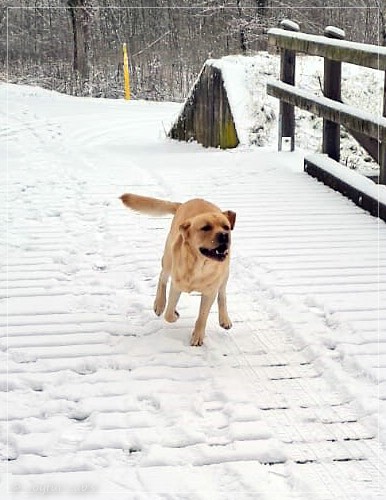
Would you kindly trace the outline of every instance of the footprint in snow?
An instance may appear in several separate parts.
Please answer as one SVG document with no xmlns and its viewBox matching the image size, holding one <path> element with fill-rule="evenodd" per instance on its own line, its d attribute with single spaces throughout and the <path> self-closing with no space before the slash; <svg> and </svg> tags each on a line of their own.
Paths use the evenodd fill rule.
<svg viewBox="0 0 386 500">
<path fill-rule="evenodd" d="M 142 406 L 146 409 L 148 409 L 158 411 L 160 410 L 160 403 L 157 399 L 150 395 L 141 395 L 137 396 L 137 398 L 140 403 L 141 401 Z"/>
</svg>

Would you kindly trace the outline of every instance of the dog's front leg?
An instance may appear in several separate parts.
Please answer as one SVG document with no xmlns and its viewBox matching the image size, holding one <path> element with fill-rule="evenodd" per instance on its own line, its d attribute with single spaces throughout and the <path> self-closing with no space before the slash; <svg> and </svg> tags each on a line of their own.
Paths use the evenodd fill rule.
<svg viewBox="0 0 386 500">
<path fill-rule="evenodd" d="M 199 315 L 195 324 L 194 330 L 192 334 L 191 343 L 192 346 L 202 346 L 205 334 L 205 330 L 208 317 L 211 308 L 216 297 L 216 292 L 210 295 L 201 295 L 201 299 L 200 306 Z"/>
<path fill-rule="evenodd" d="M 163 312 L 165 308 L 166 302 L 166 288 L 169 276 L 169 274 L 163 269 L 160 274 L 158 283 L 156 296 L 154 304 L 154 311 L 157 316 L 160 316 Z"/>
<path fill-rule="evenodd" d="M 164 317 L 164 319 L 168 322 L 175 322 L 179 317 L 179 315 L 176 309 L 177 304 L 181 294 L 181 293 L 182 292 L 177 289 L 172 281 L 170 286 L 168 302 Z"/>
<path fill-rule="evenodd" d="M 219 322 L 220 326 L 225 329 L 229 329 L 232 327 L 232 323 L 229 317 L 227 309 L 226 291 L 227 279 L 226 279 L 219 289 L 218 296 L 218 304 Z"/>
</svg>

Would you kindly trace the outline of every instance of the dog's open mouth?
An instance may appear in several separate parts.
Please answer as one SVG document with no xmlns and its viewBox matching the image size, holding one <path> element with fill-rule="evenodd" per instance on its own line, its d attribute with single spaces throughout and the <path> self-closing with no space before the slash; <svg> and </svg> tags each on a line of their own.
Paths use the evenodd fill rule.
<svg viewBox="0 0 386 500">
<path fill-rule="evenodd" d="M 213 249 L 209 249 L 202 247 L 199 249 L 202 254 L 206 257 L 219 261 L 224 261 L 227 256 L 229 252 L 228 247 L 228 245 L 224 244 L 222 244 L 217 247 Z"/>
</svg>

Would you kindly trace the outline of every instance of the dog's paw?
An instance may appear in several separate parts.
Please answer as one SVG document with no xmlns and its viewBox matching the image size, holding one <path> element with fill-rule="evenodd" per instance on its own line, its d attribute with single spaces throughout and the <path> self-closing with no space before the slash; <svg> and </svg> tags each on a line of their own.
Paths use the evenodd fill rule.
<svg viewBox="0 0 386 500">
<path fill-rule="evenodd" d="M 202 346 L 203 344 L 203 339 L 204 339 L 203 335 L 197 334 L 194 331 L 191 338 L 190 346 Z"/>
<path fill-rule="evenodd" d="M 154 311 L 157 316 L 161 316 L 165 308 L 165 302 L 163 303 L 156 300 L 155 300 L 153 309 Z"/>
<path fill-rule="evenodd" d="M 232 328 L 232 323 L 229 317 L 228 316 L 224 318 L 220 318 L 219 323 L 221 327 L 227 330 L 231 328 Z"/>
<path fill-rule="evenodd" d="M 180 316 L 178 312 L 175 310 L 172 314 L 168 313 L 168 311 L 166 312 L 164 317 L 165 321 L 169 322 L 170 323 L 176 322 Z"/>
</svg>

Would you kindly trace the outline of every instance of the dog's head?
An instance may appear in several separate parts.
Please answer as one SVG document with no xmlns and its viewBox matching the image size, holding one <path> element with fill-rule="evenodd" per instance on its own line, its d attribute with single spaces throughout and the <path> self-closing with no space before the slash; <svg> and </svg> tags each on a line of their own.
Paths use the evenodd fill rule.
<svg viewBox="0 0 386 500">
<path fill-rule="evenodd" d="M 187 242 L 198 254 L 210 259 L 220 262 L 224 261 L 227 257 L 229 252 L 231 237 L 230 233 L 234 227 L 236 218 L 236 214 L 231 211 L 222 212 L 204 213 L 191 218 L 184 222 L 179 228 L 185 242 Z"/>
</svg>

